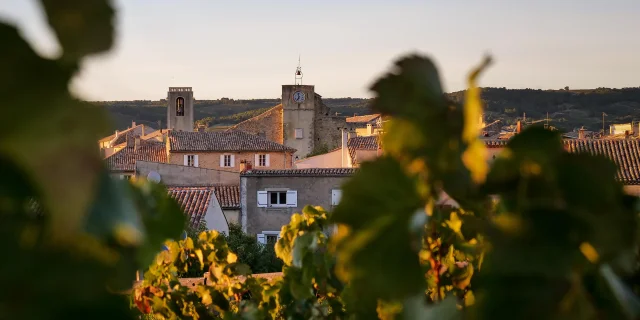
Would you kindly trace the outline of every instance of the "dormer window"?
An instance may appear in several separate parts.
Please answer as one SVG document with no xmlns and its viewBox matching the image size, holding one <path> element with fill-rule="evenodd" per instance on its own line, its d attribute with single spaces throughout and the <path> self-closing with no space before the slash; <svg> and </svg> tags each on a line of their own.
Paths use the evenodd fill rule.
<svg viewBox="0 0 640 320">
<path fill-rule="evenodd" d="M 176 116 L 184 116 L 184 98 L 182 97 L 178 97 L 176 100 Z"/>
</svg>

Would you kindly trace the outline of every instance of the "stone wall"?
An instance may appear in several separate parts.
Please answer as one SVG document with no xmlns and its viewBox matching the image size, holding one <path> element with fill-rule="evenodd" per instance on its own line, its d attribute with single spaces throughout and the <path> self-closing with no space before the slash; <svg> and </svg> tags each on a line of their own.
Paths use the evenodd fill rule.
<svg viewBox="0 0 640 320">
<path fill-rule="evenodd" d="M 325 148 L 330 151 L 341 146 L 342 133 L 342 129 L 345 129 L 350 132 L 355 132 L 355 125 L 346 123 L 346 117 L 332 115 L 329 107 L 324 104 L 320 95 L 316 94 L 315 96 L 316 114 L 314 121 L 315 134 L 314 139 L 314 149 Z"/>
<path fill-rule="evenodd" d="M 198 155 L 198 167 L 202 168 L 238 172 L 240 171 L 240 164 L 242 160 L 251 162 L 253 167 L 257 169 L 288 169 L 293 168 L 292 154 L 283 152 L 172 152 L 169 156 L 168 162 L 172 164 L 184 166 L 184 155 Z M 256 154 L 269 154 L 269 167 L 262 167 L 258 166 L 255 159 Z M 234 155 L 232 167 L 220 167 L 220 156 L 230 154 Z"/>
<path fill-rule="evenodd" d="M 283 144 L 283 106 L 280 104 L 255 117 L 246 120 L 226 130 L 229 131 L 242 131 L 253 134 L 262 136 L 271 141 Z"/>
<path fill-rule="evenodd" d="M 150 171 L 155 171 L 159 173 L 161 177 L 161 182 L 170 186 L 193 186 L 219 184 L 224 185 L 238 185 L 239 181 L 239 172 L 234 172 L 208 169 L 204 168 L 188 167 L 187 166 L 143 161 L 136 161 L 136 174 L 146 178 Z"/>
<path fill-rule="evenodd" d="M 300 213 L 305 205 L 314 205 L 321 206 L 328 211 L 332 210 L 332 190 L 341 188 L 342 184 L 350 178 L 349 176 L 340 177 L 320 176 L 242 176 L 240 183 L 241 214 L 240 218 L 244 231 L 251 235 L 255 235 L 264 231 L 279 231 L 283 225 L 289 224 L 292 213 Z M 297 207 L 277 208 L 257 207 L 257 192 L 268 188 L 281 188 L 297 191 Z"/>
</svg>

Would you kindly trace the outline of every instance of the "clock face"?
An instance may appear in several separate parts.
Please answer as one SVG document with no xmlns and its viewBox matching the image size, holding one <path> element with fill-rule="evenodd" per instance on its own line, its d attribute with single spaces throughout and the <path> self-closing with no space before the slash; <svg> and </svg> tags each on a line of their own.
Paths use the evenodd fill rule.
<svg viewBox="0 0 640 320">
<path fill-rule="evenodd" d="M 293 95 L 293 101 L 299 103 L 300 103 L 304 102 L 305 98 L 305 94 L 304 93 L 300 91 L 296 91 Z"/>
</svg>

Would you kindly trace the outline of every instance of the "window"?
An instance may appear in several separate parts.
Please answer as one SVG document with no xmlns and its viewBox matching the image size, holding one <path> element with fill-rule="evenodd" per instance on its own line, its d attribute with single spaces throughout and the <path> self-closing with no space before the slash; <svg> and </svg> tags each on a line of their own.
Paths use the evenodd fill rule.
<svg viewBox="0 0 640 320">
<path fill-rule="evenodd" d="M 341 197 L 341 190 L 339 189 L 333 189 L 332 192 L 332 200 L 331 202 L 332 206 L 336 206 L 339 204 Z"/>
<path fill-rule="evenodd" d="M 278 208 L 297 207 L 297 190 L 274 190 L 270 191 L 264 190 L 266 191 L 257 191 L 257 207 L 273 207 Z"/>
<path fill-rule="evenodd" d="M 257 237 L 258 243 L 259 243 L 267 245 L 275 245 L 275 244 L 280 238 L 280 232 L 278 231 L 262 231 L 262 233 L 258 234 L 257 233 Z"/>
<path fill-rule="evenodd" d="M 235 159 L 234 155 L 232 154 L 226 154 L 220 156 L 220 167 L 234 167 Z"/>
<path fill-rule="evenodd" d="M 176 100 L 176 116 L 184 116 L 184 98 L 182 97 L 178 97 Z"/>
<path fill-rule="evenodd" d="M 295 138 L 298 139 L 302 139 L 303 137 L 303 129 L 301 128 L 296 128 L 295 131 Z"/>
<path fill-rule="evenodd" d="M 197 167 L 199 167 L 199 164 L 198 155 L 184 155 L 184 166 Z"/>
<path fill-rule="evenodd" d="M 275 245 L 278 239 L 278 235 L 271 234 L 267 234 L 266 237 L 266 243 L 270 245 Z"/>
<path fill-rule="evenodd" d="M 256 154 L 255 158 L 255 162 L 256 166 L 261 167 L 269 167 L 269 155 L 267 154 Z"/>
<path fill-rule="evenodd" d="M 268 195 L 269 202 L 267 203 L 270 205 L 286 205 L 286 195 L 287 195 L 286 191 L 284 192 L 269 192 Z"/>
</svg>

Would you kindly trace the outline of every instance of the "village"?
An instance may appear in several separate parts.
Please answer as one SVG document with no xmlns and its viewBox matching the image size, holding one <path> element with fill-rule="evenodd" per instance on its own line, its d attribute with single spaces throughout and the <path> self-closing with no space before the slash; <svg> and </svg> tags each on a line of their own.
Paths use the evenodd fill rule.
<svg viewBox="0 0 640 320">
<path fill-rule="evenodd" d="M 282 85 L 282 100 L 280 104 L 257 116 L 222 131 L 205 131 L 203 127 L 196 127 L 194 119 L 194 93 L 192 87 L 170 87 L 167 94 L 167 128 L 154 128 L 133 122 L 130 127 L 99 140 L 99 146 L 111 176 L 122 179 L 141 177 L 166 185 L 170 195 L 180 203 L 193 228 L 203 223 L 207 229 L 228 233 L 230 223 L 240 225 L 243 232 L 256 238 L 262 244 L 273 244 L 279 239 L 280 229 L 289 222 L 292 214 L 301 211 L 305 205 L 316 205 L 331 209 L 340 202 L 341 185 L 354 174 L 362 162 L 376 158 L 384 152 L 381 143 L 385 118 L 379 114 L 348 117 L 334 115 L 312 85 L 301 85 L 302 74 L 298 68 L 294 85 Z M 590 132 L 583 129 L 563 134 L 564 146 L 568 152 L 583 152 L 607 157 L 619 167 L 618 180 L 623 183 L 627 193 L 640 197 L 640 143 L 637 123 L 611 125 L 608 134 Z M 526 126 L 533 125 L 541 121 L 526 122 L 526 116 L 514 126 L 503 126 L 497 121 L 487 124 L 481 116 L 479 135 L 487 147 L 487 160 L 490 164 L 505 147 L 509 139 L 521 132 Z M 439 205 L 457 206 L 444 192 L 440 197 Z"/>
</svg>

